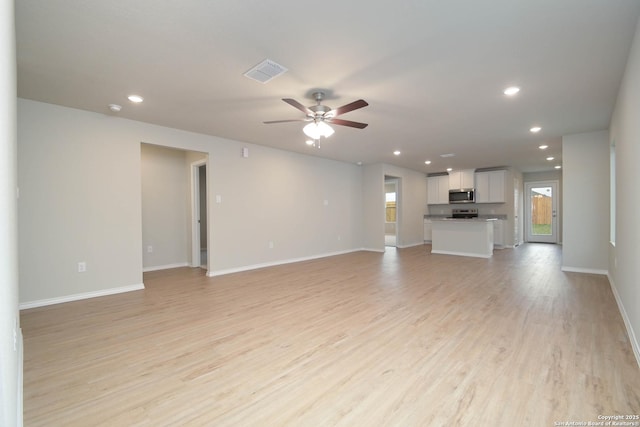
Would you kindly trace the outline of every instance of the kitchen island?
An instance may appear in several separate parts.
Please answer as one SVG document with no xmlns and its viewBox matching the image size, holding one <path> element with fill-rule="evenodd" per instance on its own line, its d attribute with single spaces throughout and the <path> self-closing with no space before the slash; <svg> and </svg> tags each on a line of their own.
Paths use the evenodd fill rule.
<svg viewBox="0 0 640 427">
<path fill-rule="evenodd" d="M 493 254 L 494 243 L 493 228 L 493 222 L 495 219 L 466 218 L 462 219 L 450 218 L 434 218 L 432 221 L 432 248 L 431 253 L 486 258 L 490 258 Z"/>
</svg>

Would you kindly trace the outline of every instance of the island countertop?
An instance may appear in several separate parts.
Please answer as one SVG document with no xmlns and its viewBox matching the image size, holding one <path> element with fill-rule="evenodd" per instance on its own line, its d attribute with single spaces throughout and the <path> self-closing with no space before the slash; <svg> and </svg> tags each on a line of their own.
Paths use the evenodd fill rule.
<svg viewBox="0 0 640 427">
<path fill-rule="evenodd" d="M 477 219 L 482 220 L 508 220 L 507 215 L 503 214 L 481 214 L 483 215 L 478 215 Z M 434 221 L 439 220 L 452 220 L 451 214 L 446 215 L 442 214 L 425 214 L 424 217 L 425 220 L 430 220 Z M 460 220 L 462 220 L 469 220 L 464 218 Z M 455 219 L 459 220 L 460 218 Z"/>
<path fill-rule="evenodd" d="M 457 222 L 483 222 L 496 221 L 500 219 L 494 217 L 488 218 L 457 218 L 443 217 L 439 217 L 437 218 L 430 218 L 431 221 L 436 221 Z"/>
</svg>

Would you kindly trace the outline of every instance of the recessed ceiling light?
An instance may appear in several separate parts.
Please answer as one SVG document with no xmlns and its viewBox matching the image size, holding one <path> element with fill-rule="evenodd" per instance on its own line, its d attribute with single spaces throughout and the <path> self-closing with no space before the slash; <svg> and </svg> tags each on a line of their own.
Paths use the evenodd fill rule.
<svg viewBox="0 0 640 427">
<path fill-rule="evenodd" d="M 549 161 L 555 160 L 554 159 L 554 157 L 552 156 L 550 156 L 545 159 Z"/>
<path fill-rule="evenodd" d="M 144 98 L 143 97 L 138 95 L 133 94 L 128 96 L 129 101 L 136 103 L 140 103 L 143 102 Z"/>
<path fill-rule="evenodd" d="M 548 145 L 540 145 L 538 148 L 542 150 L 544 150 L 548 148 Z"/>
<path fill-rule="evenodd" d="M 356 165 L 361 166 L 362 166 L 363 162 L 362 161 L 358 161 L 357 163 L 356 161 Z"/>
<path fill-rule="evenodd" d="M 111 112 L 117 112 L 121 111 L 122 107 L 121 105 L 115 104 L 109 104 L 108 106 Z"/>
<path fill-rule="evenodd" d="M 519 92 L 521 88 L 513 86 L 511 87 L 509 87 L 504 90 L 503 93 L 508 96 L 513 96 Z"/>
<path fill-rule="evenodd" d="M 448 172 L 450 172 L 454 169 L 450 168 L 447 168 L 446 171 Z"/>
<path fill-rule="evenodd" d="M 555 169 L 560 169 L 563 167 L 561 165 L 557 165 L 556 164 Z"/>
<path fill-rule="evenodd" d="M 315 142 L 313 140 L 309 139 L 307 141 L 306 139 L 306 144 L 310 146 L 314 145 Z"/>
<path fill-rule="evenodd" d="M 535 133 L 537 133 L 541 131 L 541 127 L 537 126 L 533 126 L 535 127 L 530 128 L 530 132 Z"/>
<path fill-rule="evenodd" d="M 398 150 L 397 150 L 392 153 L 397 156 L 398 156 L 402 153 Z"/>
<path fill-rule="evenodd" d="M 432 163 L 430 162 L 432 161 L 429 160 L 425 161 L 426 166 L 427 165 L 430 165 Z"/>
<path fill-rule="evenodd" d="M 440 157 L 445 158 L 453 157 L 456 155 L 453 153 L 448 153 L 446 154 L 441 154 Z"/>
</svg>

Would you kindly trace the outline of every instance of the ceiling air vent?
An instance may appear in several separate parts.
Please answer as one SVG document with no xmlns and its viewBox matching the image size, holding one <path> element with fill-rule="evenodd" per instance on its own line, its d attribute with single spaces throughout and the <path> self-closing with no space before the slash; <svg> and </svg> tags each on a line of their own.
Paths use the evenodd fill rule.
<svg viewBox="0 0 640 427">
<path fill-rule="evenodd" d="M 266 59 L 245 73 L 244 76 L 264 84 L 268 82 L 281 74 L 285 73 L 288 69 L 273 61 L 268 59 Z"/>
</svg>

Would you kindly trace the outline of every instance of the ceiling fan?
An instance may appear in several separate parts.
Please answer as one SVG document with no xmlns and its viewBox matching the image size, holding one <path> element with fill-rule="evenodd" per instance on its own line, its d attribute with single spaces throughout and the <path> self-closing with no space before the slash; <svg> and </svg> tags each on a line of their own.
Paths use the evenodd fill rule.
<svg viewBox="0 0 640 427">
<path fill-rule="evenodd" d="M 304 133 L 315 141 L 318 141 L 321 136 L 327 137 L 335 132 L 327 123 L 363 129 L 369 124 L 335 118 L 338 116 L 357 109 L 365 107 L 369 105 L 366 101 L 360 99 L 335 109 L 322 105 L 322 101 L 325 95 L 323 92 L 319 91 L 312 94 L 318 104 L 308 107 L 293 99 L 289 98 L 282 99 L 283 101 L 305 113 L 306 117 L 299 119 L 268 121 L 263 122 L 267 124 L 303 121 L 310 123 L 303 128 Z"/>
</svg>

